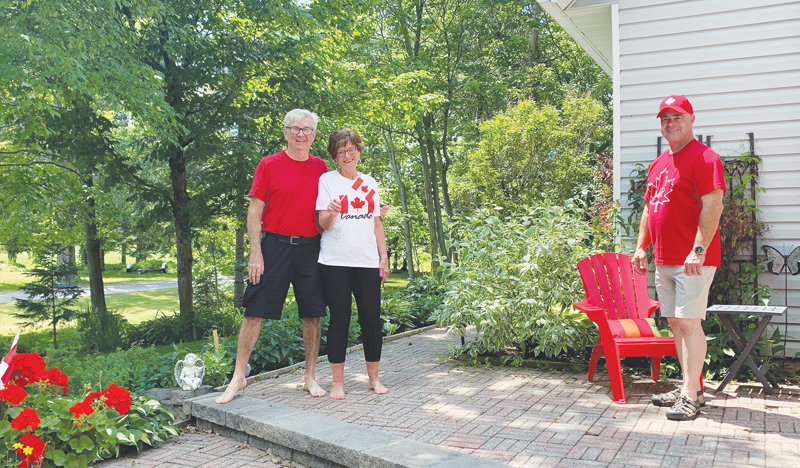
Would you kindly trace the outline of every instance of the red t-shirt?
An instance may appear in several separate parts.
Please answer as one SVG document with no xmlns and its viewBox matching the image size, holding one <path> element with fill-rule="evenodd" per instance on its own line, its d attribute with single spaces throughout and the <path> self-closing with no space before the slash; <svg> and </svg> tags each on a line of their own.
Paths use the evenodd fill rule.
<svg viewBox="0 0 800 468">
<path fill-rule="evenodd" d="M 656 158 L 650 165 L 647 178 L 648 186 L 644 198 L 648 203 L 648 226 L 653 245 L 656 265 L 682 265 L 693 248 L 698 229 L 700 213 L 702 208 L 701 197 L 718 188 L 726 190 L 723 164 L 715 152 L 697 140 L 693 140 L 687 146 L 674 155 L 668 150 Z M 721 256 L 719 228 L 707 250 L 704 266 L 720 266 Z"/>
<path fill-rule="evenodd" d="M 310 237 L 318 234 L 315 217 L 315 207 L 318 191 L 318 183 L 320 176 L 329 170 L 323 160 L 312 155 L 305 161 L 297 161 L 288 156 L 285 150 L 262 159 L 257 167 L 249 196 L 254 197 L 266 202 L 266 208 L 263 215 L 263 230 L 284 235 Z"/>
</svg>

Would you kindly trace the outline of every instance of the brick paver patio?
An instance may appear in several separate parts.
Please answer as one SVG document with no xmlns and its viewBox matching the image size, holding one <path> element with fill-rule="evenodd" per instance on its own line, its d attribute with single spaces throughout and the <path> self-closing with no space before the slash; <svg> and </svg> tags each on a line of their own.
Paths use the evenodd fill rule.
<svg viewBox="0 0 800 468">
<path fill-rule="evenodd" d="M 647 380 L 626 383 L 628 405 L 613 404 L 606 376 L 602 372 L 594 384 L 586 381 L 586 374 L 555 373 L 534 369 L 460 366 L 447 360 L 448 347 L 459 339 L 437 329 L 385 344 L 381 367 L 382 380 L 391 392 L 381 397 L 368 390 L 363 354 L 359 351 L 347 356 L 345 401 L 312 398 L 302 390 L 302 374 L 289 374 L 248 386 L 248 395 L 459 451 L 504 462 L 515 467 L 544 466 L 705 466 L 796 466 L 800 457 L 800 408 L 797 389 L 772 397 L 745 394 L 740 387 L 731 384 L 722 395 L 707 391 L 707 406 L 695 422 L 666 421 L 665 409 L 649 405 L 650 394 L 670 387 Z M 330 386 L 329 366 L 325 362 L 317 367 L 318 378 L 324 387 Z"/>
<path fill-rule="evenodd" d="M 379 396 L 368 390 L 362 351 L 348 355 L 346 374 L 347 399 L 312 398 L 302 390 L 302 373 L 289 374 L 249 385 L 247 395 L 442 447 L 504 462 L 513 467 L 555 466 L 608 467 L 638 466 L 669 467 L 723 467 L 762 466 L 787 468 L 797 466 L 800 459 L 800 392 L 797 388 L 785 389 L 777 396 L 763 396 L 752 388 L 729 385 L 724 394 L 714 394 L 709 383 L 706 394 L 708 405 L 694 422 L 673 422 L 665 419 L 665 409 L 649 405 L 650 394 L 671 388 L 648 380 L 626 381 L 628 405 L 613 404 L 606 375 L 601 372 L 594 384 L 585 381 L 587 375 L 505 367 L 465 366 L 446 360 L 449 346 L 459 343 L 458 338 L 436 329 L 385 344 L 381 367 L 382 382 L 390 389 L 389 395 Z M 178 463 L 184 466 L 273 466 L 254 449 L 217 436 L 192 434 L 185 444 L 182 437 L 164 447 L 145 452 L 136 459 L 136 466 L 173 466 L 148 462 L 186 457 L 197 438 L 213 437 L 227 450 L 250 458 L 233 462 L 202 459 L 204 464 Z M 330 387 L 330 372 L 327 362 L 317 366 L 318 379 L 324 387 Z M 103 466 L 131 466 L 122 462 L 104 462 Z"/>
</svg>

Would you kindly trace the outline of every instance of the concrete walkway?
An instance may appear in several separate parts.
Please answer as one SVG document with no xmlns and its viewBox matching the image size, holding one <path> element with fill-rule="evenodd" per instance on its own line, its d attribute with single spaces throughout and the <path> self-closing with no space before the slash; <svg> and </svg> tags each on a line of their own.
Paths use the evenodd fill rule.
<svg viewBox="0 0 800 468">
<path fill-rule="evenodd" d="M 585 373 L 576 374 L 529 369 L 460 366 L 446 359 L 449 347 L 458 343 L 458 337 L 447 336 L 441 328 L 385 344 L 381 367 L 382 380 L 391 393 L 379 397 L 369 390 L 361 351 L 348 356 L 346 374 L 347 399 L 312 398 L 302 390 L 302 373 L 289 374 L 249 385 L 246 399 L 256 412 L 255 399 L 342 421 L 375 431 L 375 437 L 398 436 L 408 440 L 517 467 L 568 466 L 620 467 L 627 466 L 690 467 L 795 466 L 800 458 L 800 388 L 785 389 L 777 396 L 762 396 L 759 387 L 731 385 L 720 395 L 710 389 L 716 385 L 709 381 L 706 394 L 708 405 L 694 422 L 673 422 L 665 419 L 665 409 L 648 404 L 651 393 L 671 389 L 670 385 L 644 380 L 626 380 L 628 405 L 613 404 L 610 387 L 603 372 L 593 384 L 585 381 Z M 330 371 L 326 362 L 317 367 L 318 380 L 325 388 L 330 386 Z M 221 412 L 248 413 L 234 401 L 230 407 L 215 405 Z"/>
</svg>

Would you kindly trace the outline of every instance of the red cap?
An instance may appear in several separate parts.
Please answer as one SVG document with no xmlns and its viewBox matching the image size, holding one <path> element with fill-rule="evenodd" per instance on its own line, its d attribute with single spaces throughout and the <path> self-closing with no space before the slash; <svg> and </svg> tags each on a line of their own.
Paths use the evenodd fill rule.
<svg viewBox="0 0 800 468">
<path fill-rule="evenodd" d="M 693 114 L 693 107 L 686 97 L 682 95 L 671 95 L 664 99 L 660 104 L 657 119 L 665 109 L 671 109 L 679 113 Z"/>
</svg>

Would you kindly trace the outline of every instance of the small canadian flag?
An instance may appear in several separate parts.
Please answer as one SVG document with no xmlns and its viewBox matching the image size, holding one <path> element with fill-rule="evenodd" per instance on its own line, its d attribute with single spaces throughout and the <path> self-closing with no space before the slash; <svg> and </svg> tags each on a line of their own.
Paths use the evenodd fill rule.
<svg viewBox="0 0 800 468">
<path fill-rule="evenodd" d="M 19 330 L 12 343 L 11 347 L 9 351 L 3 360 L 0 364 L 0 390 L 4 389 L 5 385 L 10 380 L 13 369 L 13 364 L 14 358 L 16 354 L 17 344 L 20 336 L 20 332 Z"/>
</svg>

